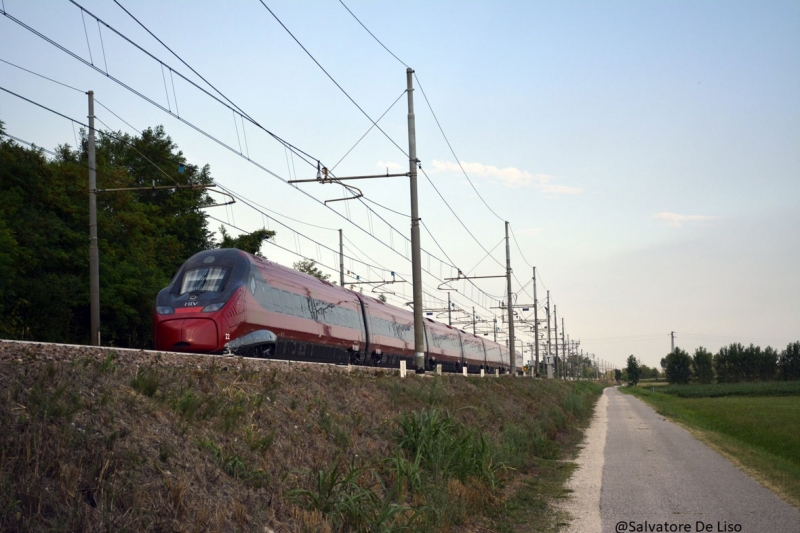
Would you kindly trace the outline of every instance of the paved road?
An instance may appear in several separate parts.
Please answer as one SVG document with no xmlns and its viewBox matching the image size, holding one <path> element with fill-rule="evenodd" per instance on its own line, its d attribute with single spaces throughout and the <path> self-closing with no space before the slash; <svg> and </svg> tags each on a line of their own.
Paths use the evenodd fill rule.
<svg viewBox="0 0 800 533">
<path fill-rule="evenodd" d="M 598 410 L 606 410 L 596 414 L 584 452 L 595 454 L 590 466 L 580 467 L 572 483 L 574 497 L 569 511 L 578 516 L 570 530 L 583 533 L 625 531 L 697 531 L 759 533 L 800 533 L 800 511 L 781 500 L 683 429 L 663 418 L 640 400 L 609 388 L 605 392 L 606 401 L 598 404 Z M 590 438 L 603 434 L 605 442 L 602 455 L 597 451 L 600 446 Z M 592 476 L 602 476 L 602 483 L 591 483 Z M 589 506 L 589 512 L 575 513 L 574 509 Z M 605 431 L 597 431 L 605 423 Z M 601 470 L 596 463 L 601 461 L 603 465 Z"/>
</svg>

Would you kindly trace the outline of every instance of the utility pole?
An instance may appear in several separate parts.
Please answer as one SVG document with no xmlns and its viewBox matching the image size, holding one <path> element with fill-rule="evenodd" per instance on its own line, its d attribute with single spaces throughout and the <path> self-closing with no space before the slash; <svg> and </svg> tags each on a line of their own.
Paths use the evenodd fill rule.
<svg viewBox="0 0 800 533">
<path fill-rule="evenodd" d="M 514 334 L 513 311 L 512 289 L 511 282 L 511 274 L 512 272 L 510 260 L 509 231 L 509 224 L 506 220 L 505 225 L 506 255 L 507 269 L 506 267 L 507 287 L 509 332 L 510 362 L 512 376 L 516 374 L 515 339 Z"/>
<path fill-rule="evenodd" d="M 452 327 L 452 309 L 450 292 L 448 290 L 447 294 L 448 298 L 448 306 L 447 304 L 448 312 L 448 325 Z"/>
<path fill-rule="evenodd" d="M 415 352 L 414 361 L 416 373 L 421 374 L 425 372 L 423 314 L 420 235 L 417 184 L 417 164 L 415 126 L 415 119 L 413 103 L 413 72 L 412 68 L 407 68 L 408 121 L 409 155 L 409 169 L 411 204 L 411 235 L 414 326 Z"/>
<path fill-rule="evenodd" d="M 546 308 L 547 314 L 547 347 L 546 351 L 547 363 L 547 373 L 548 379 L 553 379 L 553 367 L 551 359 L 551 341 L 550 310 L 550 299 L 549 290 L 547 290 L 547 304 Z"/>
<path fill-rule="evenodd" d="M 472 319 L 473 331 L 473 335 L 477 334 L 476 333 L 476 321 L 475 308 L 473 305 L 472 310 L 472 315 L 473 321 Z"/>
<path fill-rule="evenodd" d="M 671 337 L 671 353 L 674 352 L 675 348 L 675 333 L 673 330 L 670 335 Z"/>
<path fill-rule="evenodd" d="M 90 250 L 89 254 L 90 270 L 90 345 L 100 346 L 100 311 L 99 288 L 99 257 L 97 232 L 96 185 L 96 168 L 94 114 L 94 91 L 88 91 L 89 122 L 88 143 L 89 189 L 89 238 Z"/>
<path fill-rule="evenodd" d="M 493 322 L 494 325 L 493 330 L 493 339 L 496 344 L 497 338 L 496 339 L 497 330 L 497 319 L 495 315 Z"/>
<path fill-rule="evenodd" d="M 562 346 L 563 350 L 565 354 L 565 360 L 567 363 L 569 359 L 568 356 L 567 348 L 565 340 L 564 319 L 562 316 L 562 327 L 561 332 L 562 340 L 561 338 Z M 568 367 L 569 366 L 565 365 L 565 369 L 564 378 L 566 379 L 568 376 Z"/>
<path fill-rule="evenodd" d="M 559 347 L 558 336 L 557 306 L 555 304 L 553 307 L 554 314 L 555 352 L 555 356 L 557 362 L 559 359 L 558 355 L 559 353 L 558 345 Z M 560 363 L 557 368 L 557 377 L 559 378 L 563 377 L 563 361 L 561 365 Z"/>
<path fill-rule="evenodd" d="M 535 370 L 538 375 L 539 369 L 539 343 L 538 320 L 538 303 L 536 291 L 536 267 L 533 267 L 533 283 L 534 305 L 534 313 L 535 353 Z"/>
<path fill-rule="evenodd" d="M 344 269 L 343 246 L 343 230 L 339 229 L 339 247 L 340 255 L 339 253 L 340 265 L 340 285 L 343 289 L 345 285 L 344 280 Z"/>
</svg>

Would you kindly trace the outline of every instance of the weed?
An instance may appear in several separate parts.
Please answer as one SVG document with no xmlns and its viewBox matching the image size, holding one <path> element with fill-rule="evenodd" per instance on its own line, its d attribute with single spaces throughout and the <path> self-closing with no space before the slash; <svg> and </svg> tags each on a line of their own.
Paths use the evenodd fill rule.
<svg viewBox="0 0 800 533">
<path fill-rule="evenodd" d="M 246 412 L 246 407 L 241 398 L 238 398 L 222 408 L 221 413 L 222 419 L 220 425 L 224 433 L 227 434 L 238 425 L 241 418 Z"/>
<path fill-rule="evenodd" d="M 424 409 L 418 412 L 411 412 L 401 416 L 397 422 L 401 431 L 396 438 L 397 444 L 404 450 L 409 453 L 412 460 L 435 475 L 440 475 L 446 478 L 455 477 L 463 481 L 471 476 L 486 481 L 492 488 L 496 485 L 499 466 L 494 463 L 494 451 L 481 432 L 470 429 L 458 422 L 448 413 L 436 409 L 428 410 Z"/>
<path fill-rule="evenodd" d="M 109 351 L 106 357 L 102 363 L 96 364 L 97 370 L 99 374 L 109 373 L 109 372 L 113 373 L 116 369 L 116 366 L 113 361 L 117 358 L 117 354 L 113 351 Z"/>
<path fill-rule="evenodd" d="M 259 431 L 255 424 L 251 424 L 245 428 L 245 430 L 243 439 L 251 451 L 263 454 L 268 451 L 274 442 L 275 438 L 275 434 L 271 433 L 264 435 Z"/>
<path fill-rule="evenodd" d="M 61 383 L 52 391 L 46 387 L 43 383 L 38 382 L 31 388 L 28 399 L 30 411 L 32 415 L 42 420 L 58 420 L 63 418 L 67 422 L 71 421 L 73 416 L 82 406 L 82 402 L 80 396 L 66 383 Z"/>
<path fill-rule="evenodd" d="M 150 367 L 140 367 L 137 372 L 136 376 L 131 381 L 131 387 L 138 392 L 146 396 L 150 397 L 154 396 L 161 382 L 161 378 L 158 370 Z"/>
<path fill-rule="evenodd" d="M 159 461 L 166 463 L 171 456 L 173 455 L 174 451 L 172 447 L 169 443 L 159 443 Z"/>
<path fill-rule="evenodd" d="M 189 421 L 193 420 L 201 404 L 201 398 L 191 389 L 184 389 L 181 393 L 176 403 L 175 407 L 185 420 Z"/>
<path fill-rule="evenodd" d="M 395 502 L 395 492 L 387 489 L 380 475 L 372 469 L 357 467 L 351 462 L 348 467 L 342 468 L 340 459 L 316 473 L 313 490 L 297 489 L 290 491 L 289 496 L 308 509 L 315 510 L 330 518 L 335 528 L 348 531 L 402 531 L 410 528 L 417 516 L 409 507 Z M 372 479 L 377 490 L 359 485 L 359 480 L 365 477 Z"/>
</svg>

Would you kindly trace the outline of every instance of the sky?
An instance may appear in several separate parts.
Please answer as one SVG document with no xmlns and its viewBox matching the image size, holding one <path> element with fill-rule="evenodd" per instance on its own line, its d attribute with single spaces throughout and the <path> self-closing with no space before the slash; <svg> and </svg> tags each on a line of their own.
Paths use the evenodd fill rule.
<svg viewBox="0 0 800 533">
<path fill-rule="evenodd" d="M 286 184 L 288 180 L 316 178 L 316 160 L 339 177 L 409 172 L 406 68 L 413 70 L 424 298 L 428 317 L 445 322 L 448 293 L 458 310 L 453 319 L 470 332 L 474 305 L 478 332 L 492 339 L 493 317 L 504 327 L 505 278 L 489 278 L 443 283 L 460 269 L 467 277 L 505 275 L 505 221 L 509 222 L 513 297 L 519 308 L 515 330 L 526 362 L 531 358 L 534 266 L 540 320 L 544 315 L 548 290 L 559 328 L 586 353 L 612 367 L 623 367 L 629 354 L 656 368 L 674 343 L 691 353 L 700 345 L 713 352 L 733 342 L 782 348 L 800 338 L 800 3 L 789 1 L 543 2 L 487 1 L 240 0 L 235 2 L 95 0 L 2 0 L 0 25 L 0 117 L 8 134 L 48 149 L 76 142 L 77 132 L 87 120 L 87 90 L 95 91 L 97 128 L 132 133 L 161 124 L 192 164 L 209 165 L 216 183 L 237 195 L 236 204 L 207 209 L 211 226 L 236 235 L 265 227 L 277 231 L 275 242 L 263 246 L 263 255 L 287 266 L 308 257 L 338 281 L 339 228 L 344 235 L 346 283 L 398 280 L 392 285 L 355 285 L 371 295 L 384 290 L 390 303 L 403 306 L 411 300 L 409 179 L 398 177 L 347 182 L 363 192 L 362 200 L 328 202 L 352 195 L 337 184 Z M 23 27 L 16 19 L 84 60 L 88 65 Z M 11 91 L 73 119 L 62 118 L 5 91 Z M 309 155 L 310 165 L 267 131 Z M 178 56 L 151 36 L 119 6 L 124 7 Z M 232 101 L 245 118 L 222 103 Z"/>
</svg>

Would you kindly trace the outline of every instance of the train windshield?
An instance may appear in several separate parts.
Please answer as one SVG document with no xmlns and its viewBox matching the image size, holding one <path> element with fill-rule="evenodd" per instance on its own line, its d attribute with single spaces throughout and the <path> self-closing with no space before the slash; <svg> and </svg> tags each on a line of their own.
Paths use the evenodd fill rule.
<svg viewBox="0 0 800 533">
<path fill-rule="evenodd" d="M 223 282 L 227 269 L 218 267 L 202 267 L 187 271 L 184 275 L 181 287 L 180 295 L 184 294 L 188 292 L 202 291 L 213 292 L 220 292 L 222 289 Z"/>
</svg>

